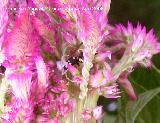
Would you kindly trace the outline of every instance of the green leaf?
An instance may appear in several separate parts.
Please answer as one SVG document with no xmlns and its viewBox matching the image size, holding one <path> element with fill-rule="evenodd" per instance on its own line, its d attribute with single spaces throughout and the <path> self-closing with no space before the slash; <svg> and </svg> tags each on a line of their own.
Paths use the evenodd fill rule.
<svg viewBox="0 0 160 123">
<path fill-rule="evenodd" d="M 113 115 L 105 114 L 103 118 L 103 123 L 114 123 L 116 119 L 115 115 Z"/>
<path fill-rule="evenodd" d="M 125 119 L 126 117 L 126 123 L 134 123 L 134 122 L 136 118 L 139 113 L 152 98 L 153 100 L 153 96 L 154 98 L 159 92 L 160 94 L 160 86 L 159 88 L 153 89 L 145 92 L 139 95 L 138 100 L 136 101 L 129 101 L 126 106 L 126 107 L 125 111 L 126 109 L 125 117 L 126 115 Z"/>
</svg>

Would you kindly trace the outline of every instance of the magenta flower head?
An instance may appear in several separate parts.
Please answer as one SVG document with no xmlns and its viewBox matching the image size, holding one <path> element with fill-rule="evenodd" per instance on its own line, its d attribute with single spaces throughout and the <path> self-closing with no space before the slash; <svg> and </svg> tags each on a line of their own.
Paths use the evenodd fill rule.
<svg viewBox="0 0 160 123">
<path fill-rule="evenodd" d="M 9 82 L 11 79 L 11 81 L 15 80 L 13 79 L 14 77 L 16 81 L 15 82 L 11 82 L 10 81 L 11 85 L 17 81 L 18 83 L 22 80 L 20 79 L 24 79 L 21 83 L 22 84 L 26 82 L 24 81 L 28 81 L 27 83 L 31 86 L 32 75 L 33 75 L 32 71 L 34 68 L 37 69 L 38 79 L 39 85 L 42 86 L 46 86 L 47 78 L 47 69 L 43 60 L 40 54 L 39 44 L 39 40 L 38 36 L 32 25 L 31 20 L 29 16 L 29 14 L 26 10 L 26 12 L 20 14 L 17 20 L 13 29 L 8 35 L 7 39 L 4 41 L 3 46 L 3 50 L 6 58 L 4 63 L 6 68 L 7 68 L 6 74 L 8 77 Z M 22 77 L 23 75 L 27 76 L 25 79 Z M 31 88 L 27 86 L 26 88 L 30 89 L 28 88 Z M 17 79 L 16 77 L 17 75 Z M 29 81 L 30 79 L 30 83 Z"/>
<path fill-rule="evenodd" d="M 90 85 L 95 88 L 99 87 L 104 86 L 113 81 L 114 81 L 114 77 L 112 73 L 111 69 L 107 69 L 109 70 L 105 69 L 103 70 L 97 70 L 95 74 L 91 76 L 90 81 L 91 81 Z"/>
<path fill-rule="evenodd" d="M 107 98 L 115 99 L 120 97 L 120 90 L 118 89 L 118 85 L 117 84 L 113 84 L 113 85 L 106 87 L 102 87 L 101 90 L 102 95 Z"/>
<path fill-rule="evenodd" d="M 119 77 L 120 74 L 126 70 L 138 64 L 136 63 L 142 64 L 145 66 L 151 66 L 151 59 L 152 55 L 156 54 L 160 52 L 160 43 L 158 42 L 156 37 L 152 30 L 150 30 L 147 34 L 146 29 L 146 28 L 141 26 L 140 24 L 137 24 L 137 27 L 133 27 L 131 23 L 128 23 L 128 27 L 127 28 L 122 25 L 117 25 L 116 28 L 111 31 L 111 35 L 113 36 L 113 40 L 119 40 L 120 44 L 123 44 L 126 48 L 122 58 L 120 60 L 124 62 L 120 62 L 114 67 L 113 72 L 116 76 L 117 77 Z M 118 66 L 119 68 L 122 64 L 127 64 L 121 70 L 119 69 L 118 71 Z M 132 55 L 133 54 L 135 55 Z"/>
<path fill-rule="evenodd" d="M 91 111 L 89 110 L 85 110 L 82 114 L 82 118 L 86 121 L 91 119 L 92 117 Z"/>
<path fill-rule="evenodd" d="M 27 100 L 29 98 L 30 94 L 31 85 L 32 85 L 31 81 L 32 77 L 32 73 L 30 71 L 26 71 L 23 73 L 13 73 L 8 76 L 8 79 L 11 86 L 12 87 L 14 96 L 18 98 L 23 100 Z M 16 88 L 19 87 L 19 89 Z"/>
<path fill-rule="evenodd" d="M 22 118 L 29 117 L 31 117 L 28 119 L 31 119 L 33 111 L 34 106 L 32 94 L 33 89 L 34 85 L 37 85 L 37 90 L 36 90 L 39 94 L 40 96 L 38 97 L 42 98 L 43 96 L 42 89 L 43 93 L 48 85 L 47 83 L 48 79 L 48 74 L 46 66 L 41 56 L 40 51 L 39 44 L 39 40 L 37 32 L 33 28 L 29 12 L 25 11 L 25 12 L 20 13 L 19 17 L 18 17 L 12 30 L 8 35 L 5 41 L 3 42 L 2 49 L 5 56 L 5 60 L 4 60 L 3 64 L 6 68 L 5 77 L 10 86 L 11 86 L 13 99 L 15 98 L 15 101 L 12 100 L 13 103 L 8 107 L 11 107 L 11 110 L 15 111 L 14 109 L 18 110 L 16 114 L 15 115 L 15 121 L 17 121 L 16 118 L 21 117 L 22 122 L 23 121 L 29 122 Z M 30 113 L 26 112 L 27 107 L 27 105 L 30 110 Z M 8 114 L 10 115 L 15 114 L 9 112 Z M 22 108 L 22 107 L 25 103 L 26 107 Z M 20 117 L 19 114 L 24 114 Z M 33 95 L 36 96 L 36 94 Z"/>
<path fill-rule="evenodd" d="M 103 71 L 97 70 L 97 72 L 92 76 L 91 77 L 91 86 L 97 88 L 95 87 L 99 87 L 104 85 L 108 82 L 107 81 L 102 72 Z"/>
<path fill-rule="evenodd" d="M 48 79 L 48 71 L 46 66 L 41 56 L 37 57 L 35 59 L 36 69 L 37 67 L 38 80 L 39 86 L 42 87 L 46 88 L 48 85 L 47 83 Z"/>
<path fill-rule="evenodd" d="M 93 117 L 97 120 L 102 118 L 102 115 L 103 111 L 102 106 L 97 106 L 93 111 Z"/>
<path fill-rule="evenodd" d="M 156 37 L 154 33 L 153 34 L 153 29 L 148 32 L 147 34 L 146 29 L 146 28 L 141 26 L 140 24 L 137 24 L 137 27 L 132 27 L 134 26 L 130 23 L 128 23 L 128 27 L 127 28 L 121 24 L 116 26 L 111 32 L 111 34 L 113 37 L 113 42 L 116 40 L 120 41 L 119 42 L 119 46 L 124 46 L 120 48 L 126 48 L 125 49 L 125 50 L 122 55 L 123 55 L 118 63 L 114 66 L 113 70 L 112 70 L 115 77 L 118 78 L 120 77 L 119 81 L 118 81 L 121 86 L 125 89 L 127 93 L 133 100 L 137 99 L 137 98 L 134 91 L 132 86 L 127 77 L 130 72 L 133 72 L 129 69 L 132 69 L 138 65 L 139 64 L 141 64 L 147 67 L 150 67 L 152 64 L 151 59 L 153 55 L 159 53 L 160 51 L 160 43 L 158 42 Z M 123 76 L 124 72 L 128 75 Z M 119 48 L 117 48 L 117 52 L 119 49 Z"/>
<path fill-rule="evenodd" d="M 126 29 L 123 25 L 118 25 L 116 30 L 121 32 L 121 35 L 119 35 L 120 39 L 122 39 L 127 43 L 129 48 L 127 52 L 126 50 L 126 54 L 128 52 L 132 53 L 132 52 L 137 54 L 133 57 L 133 61 L 136 62 L 142 63 L 148 65 L 145 63 L 145 59 L 148 60 L 150 60 L 153 54 L 160 52 L 160 43 L 157 42 L 157 39 L 153 31 L 153 29 L 148 32 L 147 34 L 146 29 L 146 28 L 141 26 L 140 24 L 137 24 L 137 28 L 136 26 L 135 29 L 129 21 L 128 26 Z"/>
<path fill-rule="evenodd" d="M 128 77 L 131 72 L 131 68 L 138 67 L 139 63 L 147 67 L 152 65 L 151 60 L 152 56 L 160 52 L 160 43 L 158 42 L 153 30 L 147 32 L 145 27 L 143 27 L 139 24 L 135 27 L 129 22 L 127 27 L 121 24 L 114 26 L 109 25 L 108 14 L 110 8 L 111 0 L 54 0 L 32 0 L 24 1 L 14 0 L 10 1 L 16 10 L 5 9 L 5 7 L 10 6 L 7 0 L 0 2 L 0 24 L 0 96 L 0 122 L 9 123 L 7 122 L 26 123 L 90 123 L 101 122 L 105 113 L 103 113 L 103 106 L 97 106 L 97 102 L 100 96 L 104 96 L 106 98 L 115 100 L 121 97 L 121 92 L 119 86 L 122 86 L 131 99 L 136 100 L 137 97 L 131 84 Z M 9 10 L 12 14 L 8 16 L 8 12 Z M 27 10 L 22 10 L 23 6 Z"/>
<path fill-rule="evenodd" d="M 1 7 L 0 12 L 0 49 L 1 47 L 0 54 L 0 64 L 3 63 L 5 55 L 4 57 L 4 55 L 2 51 L 2 50 L 1 46 L 2 48 L 2 44 L 5 38 L 7 30 L 8 18 L 8 11 L 6 9 L 8 5 L 8 0 L 4 0 L 6 1 L 0 1 L 0 9 Z"/>
<path fill-rule="evenodd" d="M 28 62 L 29 58 L 33 58 L 32 57 L 37 55 L 39 49 L 37 49 L 38 44 L 38 37 L 36 35 L 29 18 L 29 13 L 27 12 L 23 12 L 25 13 L 21 13 L 17 20 L 13 29 L 8 35 L 8 36 L 3 45 L 3 49 L 6 57 L 15 57 L 15 59 L 22 60 L 20 61 L 25 60 L 22 62 Z"/>
<path fill-rule="evenodd" d="M 38 41 L 36 35 L 33 37 L 34 32 L 33 31 L 31 24 L 29 20 L 28 14 L 27 12 L 20 15 L 20 16 L 17 20 L 15 26 L 11 32 L 8 35 L 7 39 L 4 41 L 3 46 L 3 51 L 5 55 L 5 59 L 4 64 L 6 68 L 6 76 L 8 80 L 11 85 L 15 95 L 16 96 L 23 98 L 28 98 L 29 91 L 30 91 L 32 75 L 32 72 L 30 71 L 33 65 L 32 61 L 33 62 L 34 61 L 33 57 L 38 54 L 38 51 L 36 47 Z M 21 85 L 22 88 L 16 89 L 18 85 Z M 15 92 L 19 90 L 20 89 L 21 91 L 19 92 Z"/>
<path fill-rule="evenodd" d="M 6 9 L 8 5 L 8 0 L 4 0 L 6 1 L 1 1 L 0 4 L 0 9 L 1 7 L 0 12 L 0 26 L 1 24 L 0 31 L 0 36 L 1 34 L 0 39 L 0 46 L 1 48 L 2 42 L 3 42 L 6 31 L 7 27 L 6 29 L 8 22 L 8 11 Z"/>
</svg>

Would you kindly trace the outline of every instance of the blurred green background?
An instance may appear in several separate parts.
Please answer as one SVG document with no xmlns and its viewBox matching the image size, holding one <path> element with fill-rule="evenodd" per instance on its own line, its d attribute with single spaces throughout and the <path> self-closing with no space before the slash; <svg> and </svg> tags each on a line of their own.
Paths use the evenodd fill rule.
<svg viewBox="0 0 160 123">
<path fill-rule="evenodd" d="M 142 25 L 146 26 L 148 31 L 152 28 L 154 28 L 155 32 L 158 37 L 160 37 L 160 0 L 112 0 L 111 7 L 109 14 L 109 23 L 113 24 L 114 25 L 118 23 L 122 23 L 126 25 L 128 21 L 132 22 L 135 26 L 139 21 Z M 129 78 L 133 85 L 137 94 L 138 95 L 148 91 L 155 88 L 160 87 L 160 55 L 156 54 L 153 58 L 154 67 L 150 69 L 147 69 L 142 67 L 137 69 L 133 71 Z M 99 105 L 103 105 L 106 112 L 105 120 L 104 123 L 126 123 L 126 121 L 124 120 L 119 120 L 125 118 L 125 114 L 129 109 L 126 108 L 126 105 L 129 99 L 128 98 L 126 94 L 122 92 L 122 98 L 121 98 L 117 100 L 109 100 L 102 97 L 100 98 L 98 103 Z M 145 106 L 140 112 L 136 118 L 135 122 L 133 123 L 160 123 L 160 94 L 156 96 L 150 101 Z M 121 117 L 124 116 L 123 118 Z"/>
<path fill-rule="evenodd" d="M 142 23 L 144 25 L 149 29 L 154 28 L 158 34 L 160 31 L 160 0 L 112 0 L 110 12 L 109 13 L 109 17 L 110 23 L 114 24 L 118 23 L 122 23 L 126 24 L 128 21 L 128 20 L 135 24 L 138 22 Z"/>
</svg>

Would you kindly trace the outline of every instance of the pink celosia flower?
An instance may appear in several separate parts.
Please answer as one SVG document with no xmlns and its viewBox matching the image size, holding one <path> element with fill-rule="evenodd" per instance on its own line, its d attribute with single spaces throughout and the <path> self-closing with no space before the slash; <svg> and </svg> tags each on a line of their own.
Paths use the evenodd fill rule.
<svg viewBox="0 0 160 123">
<path fill-rule="evenodd" d="M 77 68 L 73 66 L 68 64 L 67 66 L 68 70 L 72 75 L 72 82 L 77 84 L 81 84 L 83 82 L 82 75 L 81 77 L 80 73 Z"/>
<path fill-rule="evenodd" d="M 81 76 L 74 76 L 72 80 L 73 80 L 73 82 L 79 85 L 80 84 L 82 84 L 83 80 Z"/>
<path fill-rule="evenodd" d="M 121 57 L 121 62 L 118 63 L 113 69 L 113 73 L 115 74 L 116 78 L 118 78 L 120 74 L 126 70 L 130 67 L 135 65 L 138 63 L 140 63 L 146 66 L 151 65 L 151 56 L 160 52 L 160 44 L 157 40 L 153 32 L 153 30 L 150 30 L 147 34 L 145 26 L 144 28 L 139 24 L 134 28 L 131 23 L 128 23 L 128 27 L 126 28 L 122 25 L 118 25 L 111 33 L 113 37 L 117 37 L 117 39 L 121 40 L 121 42 L 125 43 L 126 50 L 125 51 L 122 58 Z M 120 70 L 120 66 L 122 66 L 122 63 L 124 67 Z M 113 40 L 115 40 L 114 38 Z M 125 64 L 127 65 L 124 65 Z"/>
<path fill-rule="evenodd" d="M 113 85 L 105 87 L 102 87 L 100 91 L 101 91 L 102 95 L 107 98 L 119 98 L 120 97 L 119 93 L 120 95 L 119 89 L 116 87 L 119 85 L 115 84 Z"/>
<path fill-rule="evenodd" d="M 94 109 L 93 110 L 93 117 L 97 120 L 103 117 L 102 116 L 103 111 L 102 106 L 98 106 Z"/>
<path fill-rule="evenodd" d="M 43 38 L 51 44 L 49 45 L 51 45 L 55 46 L 54 42 L 55 44 L 54 39 L 54 34 L 53 30 L 52 30 L 46 25 L 45 25 L 43 21 L 35 17 L 33 17 L 32 20 L 33 24 L 38 32 L 41 37 L 42 35 L 42 39 Z"/>
<path fill-rule="evenodd" d="M 107 83 L 106 79 L 103 74 L 102 71 L 98 70 L 97 71 L 94 75 L 92 75 L 90 80 L 91 82 L 91 86 L 96 88 L 104 85 Z"/>
<path fill-rule="evenodd" d="M 3 49 L 6 56 L 7 57 L 12 56 L 16 56 L 16 59 L 23 60 L 25 60 L 23 63 L 28 61 L 31 56 L 35 56 L 37 55 L 39 51 L 38 46 L 39 45 L 38 38 L 35 33 L 34 29 L 32 27 L 31 23 L 29 19 L 29 15 L 26 11 L 25 13 L 22 13 L 19 18 L 18 18 L 16 22 L 15 27 L 8 35 L 8 36 L 3 45 Z"/>
<path fill-rule="evenodd" d="M 82 117 L 84 120 L 88 120 L 92 118 L 92 115 L 90 110 L 84 110 L 86 111 L 82 112 Z"/>
<path fill-rule="evenodd" d="M 107 15 L 109 11 L 110 7 L 111 0 L 88 0 L 88 1 L 92 6 L 93 7 L 99 8 L 99 10 L 93 11 L 93 15 L 95 16 L 95 19 L 98 24 L 98 25 L 102 32 L 101 31 L 102 35 L 105 35 L 106 31 L 108 31 L 107 27 L 108 29 L 108 20 Z"/>
<path fill-rule="evenodd" d="M 74 38 L 74 34 L 71 34 L 67 32 L 64 32 L 63 35 L 66 42 L 70 44 L 75 44 L 76 46 L 77 41 L 75 37 Z"/>
<path fill-rule="evenodd" d="M 71 112 L 72 112 L 74 107 L 75 107 L 75 100 L 74 99 L 70 99 L 69 94 L 68 94 L 65 92 L 61 94 L 60 97 L 59 96 L 56 100 L 56 106 L 55 104 L 57 112 L 59 115 L 59 116 L 66 117 L 70 111 Z"/>
<path fill-rule="evenodd" d="M 107 82 L 111 82 L 115 80 L 115 78 L 111 70 L 112 69 L 104 69 L 103 72 L 103 74 Z"/>
<path fill-rule="evenodd" d="M 2 116 L 4 120 L 4 123 L 8 123 L 8 121 L 13 122 L 21 122 L 23 121 L 24 123 L 28 123 L 34 118 L 33 109 L 34 104 L 30 101 L 29 100 L 27 101 L 23 101 L 23 106 L 21 102 L 18 102 L 20 101 L 14 98 L 12 98 L 11 102 L 6 105 L 12 109 L 6 113 L 6 114 Z"/>
<path fill-rule="evenodd" d="M 56 117 L 53 119 L 48 120 L 48 118 L 44 118 L 43 116 L 38 116 L 37 120 L 35 120 L 39 123 L 43 123 L 41 122 L 45 123 L 43 122 L 48 123 L 61 123 L 59 119 Z"/>
<path fill-rule="evenodd" d="M 36 59 L 35 57 L 36 64 L 35 62 L 36 65 L 38 77 L 38 81 L 40 86 L 43 87 L 45 87 L 45 89 L 48 85 L 48 72 L 45 64 L 42 58 L 41 57 L 37 57 Z"/>
<path fill-rule="evenodd" d="M 34 62 L 33 61 L 31 56 L 37 54 L 37 48 L 34 46 L 37 46 L 36 41 L 37 41 L 36 38 L 33 38 L 32 40 L 32 35 L 33 31 L 31 27 L 31 25 L 27 17 L 28 17 L 28 14 L 26 13 L 24 14 L 22 14 L 17 21 L 15 27 L 12 31 L 8 36 L 8 37 L 4 42 L 3 46 L 3 50 L 5 54 L 5 66 L 7 69 L 6 75 L 7 75 L 13 90 L 15 94 L 15 96 L 22 98 L 24 95 L 24 98 L 27 98 L 28 93 L 29 94 L 31 83 L 32 73 L 28 70 L 32 67 L 28 68 L 30 66 L 26 65 L 30 62 Z M 16 89 L 19 84 L 21 85 L 20 92 L 15 92 L 19 90 Z M 17 72 L 19 73 L 14 73 Z"/>
<path fill-rule="evenodd" d="M 90 70 L 93 66 L 92 62 L 94 58 L 96 52 L 100 45 L 100 43 L 102 40 L 103 35 L 102 37 L 101 31 L 98 24 L 95 19 L 95 16 L 91 13 L 93 12 L 87 11 L 82 11 L 80 15 L 80 18 L 77 23 L 79 28 L 79 30 L 78 34 L 79 38 L 83 43 L 84 46 L 83 55 L 84 58 L 83 63 L 82 73 L 83 79 L 84 82 L 80 85 L 80 88 L 82 93 L 80 94 L 80 98 L 84 98 L 86 96 L 87 90 L 87 85 L 89 78 L 89 74 Z M 83 2 L 83 6 L 87 8 L 88 7 L 87 2 L 86 4 L 84 0 Z M 105 5 L 108 6 L 108 5 L 109 4 Z"/>
<path fill-rule="evenodd" d="M 66 86 L 61 84 L 56 86 L 55 86 L 51 88 L 51 91 L 55 93 L 58 93 L 67 91 L 67 87 L 64 87 Z"/>
<path fill-rule="evenodd" d="M 136 100 L 137 98 L 137 97 L 131 84 L 129 80 L 128 79 L 128 75 L 129 74 L 125 73 L 121 75 L 118 81 L 118 82 L 125 90 L 125 91 L 129 96 L 132 100 Z"/>
<path fill-rule="evenodd" d="M 110 67 L 107 63 L 103 63 L 105 64 L 105 68 L 101 70 L 99 70 L 97 69 L 94 75 L 91 75 L 90 79 L 90 83 L 92 87 L 96 88 L 100 88 L 99 87 L 107 85 L 107 83 L 110 83 L 115 80 L 112 72 Z"/>
<path fill-rule="evenodd" d="M 126 37 L 127 40 L 128 38 L 128 43 L 132 44 L 131 45 L 131 51 L 134 52 L 138 52 L 144 50 L 149 53 L 151 54 L 155 54 L 159 52 L 160 48 L 160 44 L 158 43 L 156 38 L 153 32 L 153 30 L 149 30 L 151 31 L 147 33 L 146 30 L 146 28 L 141 26 L 140 24 L 137 24 L 137 27 L 135 28 L 130 24 L 132 23 L 128 23 L 128 28 L 126 28 L 122 25 L 119 27 L 117 28 L 121 30 L 122 34 L 121 37 Z M 147 55 L 146 56 L 147 58 Z"/>
<path fill-rule="evenodd" d="M 1 7 L 0 12 L 0 64 L 3 63 L 5 55 L 4 57 L 4 55 L 2 51 L 1 50 L 2 44 L 5 38 L 7 29 L 8 19 L 8 11 L 7 10 L 8 0 L 4 0 L 6 1 L 0 1 L 0 9 Z"/>
<path fill-rule="evenodd" d="M 111 61 L 111 52 L 109 51 L 104 51 L 106 52 L 98 53 L 95 58 L 97 62 L 98 60 L 100 62 L 101 61 L 105 61 L 106 58 L 109 58 Z"/>
<path fill-rule="evenodd" d="M 21 122 L 28 123 L 32 122 L 59 123 L 76 121 L 75 119 L 86 122 L 93 120 L 101 121 L 103 113 L 102 106 L 96 106 L 96 102 L 99 96 L 101 95 L 107 98 L 120 98 L 120 91 L 116 82 L 117 82 L 124 88 L 126 92 L 132 99 L 137 99 L 132 86 L 127 77 L 130 72 L 128 69 L 137 65 L 137 63 L 143 64 L 146 66 L 151 65 L 151 57 L 160 51 L 160 45 L 154 35 L 152 30 L 147 33 L 145 28 L 139 24 L 134 28 L 130 22 L 127 28 L 120 24 L 114 27 L 108 25 L 108 20 L 107 16 L 110 6 L 111 0 L 59 0 L 55 1 L 49 0 L 38 0 L 30 1 L 16 1 L 13 6 L 18 8 L 23 7 L 44 7 L 43 9 L 47 9 L 45 6 L 55 10 L 46 10 L 31 12 L 18 10 L 15 15 L 9 16 L 9 31 L 2 45 L 2 53 L 0 53 L 0 64 L 2 63 L 6 69 L 2 83 L 8 82 L 9 86 L 12 90 L 9 96 L 10 101 L 7 99 L 5 104 L 4 99 L 2 104 L 12 110 L 3 110 L 2 118 L 4 123 L 11 122 Z M 7 1 L 2 1 L 0 5 L 3 11 L 0 10 L 1 15 L 5 18 L 0 18 L 0 34 L 5 32 L 8 17 L 5 8 L 7 4 Z M 82 62 L 75 64 L 69 64 L 70 59 L 75 55 L 79 56 L 80 50 L 83 53 Z M 0 38 L 0 47 L 4 38 L 4 34 Z M 2 90 L 4 86 L 0 85 L 0 89 Z M 89 11 L 88 8 L 94 8 Z M 18 19 L 14 20 L 16 16 Z M 8 87 L 4 89 L 6 91 Z M 3 98 L 6 96 L 2 95 Z M 12 29 L 12 24 L 14 25 Z"/>
<path fill-rule="evenodd" d="M 27 11 L 21 13 L 20 14 L 16 21 L 15 25 L 13 29 L 8 35 L 7 39 L 4 41 L 3 46 L 3 51 L 5 55 L 5 58 L 4 65 L 6 68 L 6 72 L 5 74 L 8 81 L 11 86 L 13 95 L 15 95 L 12 97 L 16 98 L 16 102 L 12 104 L 18 103 L 20 105 L 15 109 L 11 109 L 15 111 L 17 110 L 17 114 L 15 115 L 15 119 L 21 117 L 22 119 L 20 120 L 25 121 L 23 118 L 28 116 L 27 120 L 28 119 L 32 116 L 34 104 L 32 101 L 36 101 L 39 99 L 43 98 L 46 91 L 46 87 L 48 86 L 48 72 L 45 64 L 42 57 L 41 58 L 39 44 L 40 44 L 38 36 L 32 25 L 32 23 L 30 19 L 29 14 Z M 31 100 L 31 102 L 30 103 L 26 103 L 26 108 L 22 107 L 26 101 Z M 31 108 L 32 106 L 31 112 L 26 112 L 27 106 Z M 9 113 L 9 117 L 10 116 L 14 115 Z M 19 116 L 19 114 L 23 114 L 23 116 Z M 26 121 L 28 123 L 29 121 L 30 120 Z"/>
<path fill-rule="evenodd" d="M 13 73 L 8 76 L 8 78 L 7 78 L 9 83 L 12 87 L 14 96 L 15 96 L 20 99 L 25 100 L 27 100 L 29 98 L 30 94 L 31 85 L 32 85 L 31 81 L 32 77 L 32 73 L 30 71 L 26 71 L 23 73 Z"/>
<path fill-rule="evenodd" d="M 74 76 L 80 75 L 80 74 L 77 68 L 69 64 L 67 66 L 69 72 Z"/>
<path fill-rule="evenodd" d="M 1 7 L 0 12 L 0 47 L 1 49 L 2 42 L 3 42 L 6 31 L 7 28 L 6 28 L 8 21 L 8 13 L 7 8 L 8 0 L 4 0 L 6 1 L 0 1 L 0 9 Z"/>
</svg>

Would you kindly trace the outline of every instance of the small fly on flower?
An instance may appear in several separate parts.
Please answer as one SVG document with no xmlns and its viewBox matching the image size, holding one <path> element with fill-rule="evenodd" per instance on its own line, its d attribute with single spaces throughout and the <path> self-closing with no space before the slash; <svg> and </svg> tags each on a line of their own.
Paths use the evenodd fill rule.
<svg viewBox="0 0 160 123">
<path fill-rule="evenodd" d="M 78 65 L 79 67 L 79 64 L 83 62 L 83 52 L 81 52 L 79 56 L 77 56 L 69 57 L 65 62 L 59 61 L 57 63 L 57 68 L 61 71 L 65 71 L 69 68 L 67 66 L 69 65 L 67 64 L 72 65 Z"/>
<path fill-rule="evenodd" d="M 79 65 L 80 61 L 82 64 L 83 60 L 83 52 L 81 52 L 79 56 L 74 57 L 70 57 L 66 62 L 71 65 Z"/>
</svg>

